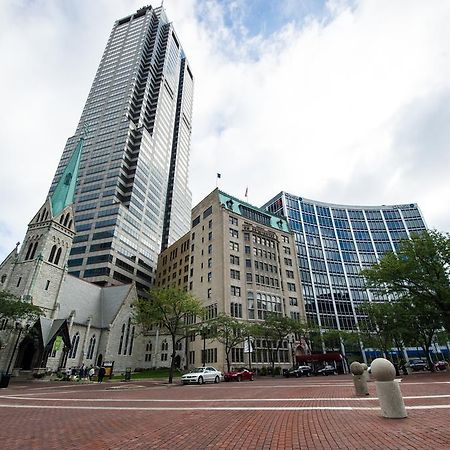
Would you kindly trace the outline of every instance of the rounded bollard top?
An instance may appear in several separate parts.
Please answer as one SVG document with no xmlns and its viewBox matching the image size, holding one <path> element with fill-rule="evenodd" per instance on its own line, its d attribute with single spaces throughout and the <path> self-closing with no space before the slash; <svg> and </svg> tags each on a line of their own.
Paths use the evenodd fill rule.
<svg viewBox="0 0 450 450">
<path fill-rule="evenodd" d="M 368 370 L 368 368 L 367 364 L 363 363 L 361 363 L 361 367 L 362 366 L 364 371 Z"/>
<path fill-rule="evenodd" d="M 391 362 L 384 358 L 376 358 L 371 365 L 371 372 L 374 377 L 376 381 L 393 381 L 395 377 L 396 371 L 394 366 Z"/>
<path fill-rule="evenodd" d="M 350 366 L 350 370 L 353 375 L 362 375 L 364 371 L 363 367 L 362 366 L 360 362 L 354 361 Z"/>
</svg>

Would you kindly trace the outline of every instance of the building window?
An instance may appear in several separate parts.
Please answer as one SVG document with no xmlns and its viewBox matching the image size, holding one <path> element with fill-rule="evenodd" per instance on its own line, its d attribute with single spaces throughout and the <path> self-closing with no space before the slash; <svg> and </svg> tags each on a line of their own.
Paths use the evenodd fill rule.
<svg viewBox="0 0 450 450">
<path fill-rule="evenodd" d="M 211 288 L 208 288 L 207 291 L 207 298 L 211 298 Z"/>
<path fill-rule="evenodd" d="M 232 348 L 231 351 L 231 358 L 233 363 L 243 363 L 244 361 L 244 349 L 242 348 Z"/>
<path fill-rule="evenodd" d="M 18 277 L 20 278 L 18 279 L 16 287 L 19 287 L 22 279 L 22 277 Z"/>
<path fill-rule="evenodd" d="M 239 257 L 235 255 L 230 255 L 230 263 L 232 264 L 239 265 L 240 261 L 239 263 Z"/>
<path fill-rule="evenodd" d="M 230 237 L 237 238 L 239 238 L 239 234 L 238 230 L 231 228 L 229 228 L 229 231 Z"/>
<path fill-rule="evenodd" d="M 150 341 L 148 341 L 146 345 L 146 349 L 145 360 L 147 362 L 151 361 L 152 346 L 152 342 Z"/>
<path fill-rule="evenodd" d="M 291 253 L 291 251 L 289 247 L 284 246 L 283 249 L 285 254 L 286 254 L 290 255 Z"/>
<path fill-rule="evenodd" d="M 130 344 L 129 351 L 129 355 L 131 356 L 132 354 L 134 341 L 135 331 L 135 326 L 133 326 L 131 334 Z"/>
<path fill-rule="evenodd" d="M 245 248 L 245 252 L 246 254 L 250 254 L 251 253 L 251 249 L 250 246 L 246 245 Z"/>
<path fill-rule="evenodd" d="M 62 251 L 62 248 L 61 247 L 57 250 L 54 262 L 55 265 L 58 265 L 59 263 Z"/>
<path fill-rule="evenodd" d="M 118 354 L 120 355 L 122 353 L 124 337 L 125 337 L 126 324 L 124 323 L 122 326 L 121 335 L 120 339 L 119 346 Z"/>
<path fill-rule="evenodd" d="M 289 291 L 295 292 L 296 291 L 296 287 L 294 283 L 287 283 L 287 287 Z"/>
<path fill-rule="evenodd" d="M 189 364 L 195 365 L 195 351 L 189 351 Z"/>
<path fill-rule="evenodd" d="M 212 254 L 212 244 L 209 244 L 208 247 L 208 254 Z"/>
<path fill-rule="evenodd" d="M 211 241 L 212 239 L 212 231 L 208 233 L 208 240 Z"/>
<path fill-rule="evenodd" d="M 251 268 L 252 266 L 252 264 L 251 259 L 246 259 L 246 266 L 247 268 Z"/>
<path fill-rule="evenodd" d="M 50 284 L 50 280 L 47 280 L 46 283 L 45 290 L 48 290 Z"/>
<path fill-rule="evenodd" d="M 212 272 L 208 272 L 207 277 L 207 281 L 210 282 L 211 282 L 212 278 Z"/>
<path fill-rule="evenodd" d="M 289 297 L 289 304 L 292 306 L 298 306 L 298 303 L 297 298 L 293 297 Z"/>
<path fill-rule="evenodd" d="M 285 265 L 290 266 L 292 266 L 292 259 L 288 258 L 284 258 Z"/>
<path fill-rule="evenodd" d="M 3 318 L 0 322 L 0 330 L 5 330 L 7 327 L 8 319 Z"/>
<path fill-rule="evenodd" d="M 288 278 L 289 278 L 293 279 L 294 277 L 294 272 L 290 270 L 286 270 L 287 279 Z"/>
<path fill-rule="evenodd" d="M 237 251 L 239 251 L 239 244 L 236 242 L 230 241 L 229 246 L 230 250 Z"/>
<path fill-rule="evenodd" d="M 87 354 L 87 359 L 92 359 L 93 357 L 96 342 L 96 338 L 95 333 L 91 338 L 89 344 Z"/>
<path fill-rule="evenodd" d="M 284 243 L 289 243 L 289 237 L 282 235 L 282 239 Z"/>
<path fill-rule="evenodd" d="M 238 270 L 230 269 L 230 276 L 233 280 L 234 279 L 240 280 L 240 272 Z"/>
<path fill-rule="evenodd" d="M 208 261 L 208 268 L 211 268 L 212 266 L 212 258 L 209 258 Z"/>
<path fill-rule="evenodd" d="M 253 281 L 252 274 L 253 273 L 248 273 L 247 271 L 246 276 L 246 281 L 250 283 Z"/>
<path fill-rule="evenodd" d="M 238 224 L 238 219 L 236 217 L 230 216 L 229 217 L 229 222 L 232 226 L 233 225 L 237 226 Z"/>
<path fill-rule="evenodd" d="M 72 347 L 69 353 L 68 358 L 75 358 L 76 356 L 80 337 L 78 331 L 73 337 L 72 339 L 71 346 Z"/>
<path fill-rule="evenodd" d="M 230 291 L 232 296 L 240 297 L 241 295 L 241 288 L 237 286 L 231 286 Z"/>
<path fill-rule="evenodd" d="M 230 305 L 230 314 L 232 317 L 241 318 L 242 318 L 242 304 L 233 302 L 231 302 Z"/>
</svg>

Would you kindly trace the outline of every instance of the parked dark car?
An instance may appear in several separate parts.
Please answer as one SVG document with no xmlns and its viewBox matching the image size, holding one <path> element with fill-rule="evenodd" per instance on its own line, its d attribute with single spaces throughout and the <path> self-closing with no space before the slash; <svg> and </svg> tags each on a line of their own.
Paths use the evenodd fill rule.
<svg viewBox="0 0 450 450">
<path fill-rule="evenodd" d="M 337 372 L 335 367 L 331 365 L 326 365 L 323 367 L 318 369 L 315 373 L 315 375 L 321 375 L 326 376 L 331 375 L 335 375 Z"/>
<path fill-rule="evenodd" d="M 310 376 L 312 373 L 312 368 L 308 365 L 302 365 L 300 366 L 291 368 L 284 371 L 283 375 L 288 378 L 291 377 L 296 377 L 298 378 L 304 376 Z"/>
<path fill-rule="evenodd" d="M 428 363 L 425 361 L 421 359 L 412 359 L 410 360 L 409 361 L 409 365 L 412 370 L 416 372 L 419 371 L 429 370 L 428 369 Z"/>
<path fill-rule="evenodd" d="M 249 370 L 246 368 L 240 368 L 233 371 L 228 372 L 224 374 L 224 380 L 227 381 L 235 381 L 239 382 L 245 380 L 253 381 L 254 379 L 254 372 Z"/>
</svg>

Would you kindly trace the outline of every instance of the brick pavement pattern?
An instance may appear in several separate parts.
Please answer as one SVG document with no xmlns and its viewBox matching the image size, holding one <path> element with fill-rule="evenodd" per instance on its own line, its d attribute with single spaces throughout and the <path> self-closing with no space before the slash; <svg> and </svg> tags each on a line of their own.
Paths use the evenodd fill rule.
<svg viewBox="0 0 450 450">
<path fill-rule="evenodd" d="M 409 418 L 397 420 L 381 418 L 374 383 L 369 383 L 370 397 L 359 398 L 355 396 L 351 378 L 347 375 L 296 379 L 260 378 L 253 382 L 231 383 L 197 386 L 168 385 L 152 381 L 77 385 L 65 383 L 13 383 L 10 388 L 0 390 L 0 447 L 6 450 L 25 449 L 53 450 L 60 449 L 229 449 L 349 449 L 424 449 L 429 448 L 450 449 L 450 373 L 421 373 L 404 377 L 401 386 Z"/>
</svg>

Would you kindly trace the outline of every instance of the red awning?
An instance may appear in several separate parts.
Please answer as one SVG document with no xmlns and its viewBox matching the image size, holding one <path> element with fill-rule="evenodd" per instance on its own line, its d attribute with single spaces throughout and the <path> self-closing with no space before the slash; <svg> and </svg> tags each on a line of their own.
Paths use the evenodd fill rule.
<svg viewBox="0 0 450 450">
<path fill-rule="evenodd" d="M 298 363 L 303 362 L 326 362 L 341 361 L 343 358 L 340 352 L 330 352 L 328 353 L 319 353 L 300 355 L 296 355 L 296 360 Z"/>
</svg>

